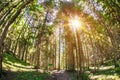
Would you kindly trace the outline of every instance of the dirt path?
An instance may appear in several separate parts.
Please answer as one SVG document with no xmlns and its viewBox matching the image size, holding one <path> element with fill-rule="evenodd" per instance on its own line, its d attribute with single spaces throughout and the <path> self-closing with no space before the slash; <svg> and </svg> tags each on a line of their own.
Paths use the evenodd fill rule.
<svg viewBox="0 0 120 80">
<path fill-rule="evenodd" d="M 73 77 L 69 74 L 71 73 L 63 70 L 60 71 L 56 72 L 55 72 L 50 76 L 52 77 L 48 77 L 50 78 L 46 80 L 77 80 L 77 75 L 73 75 L 75 76 Z"/>
<path fill-rule="evenodd" d="M 47 80 L 76 80 L 74 79 L 70 79 L 70 76 L 68 72 L 64 71 L 58 71 L 56 72 L 55 72 L 52 74 L 51 75 Z M 15 73 L 10 71 L 4 71 L 8 74 L 6 75 L 4 75 L 2 80 L 13 80 L 18 74 L 19 73 Z"/>
</svg>

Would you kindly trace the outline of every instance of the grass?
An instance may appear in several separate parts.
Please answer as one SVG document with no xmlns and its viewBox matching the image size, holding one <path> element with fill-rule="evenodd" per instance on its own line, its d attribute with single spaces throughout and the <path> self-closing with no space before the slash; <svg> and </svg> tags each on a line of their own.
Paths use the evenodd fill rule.
<svg viewBox="0 0 120 80">
<path fill-rule="evenodd" d="M 108 60 L 102 65 L 106 66 L 110 66 L 114 65 L 114 60 L 112 59 Z"/>
<path fill-rule="evenodd" d="M 12 56 L 12 55 L 6 53 L 4 54 L 3 55 L 3 68 L 8 74 L 8 76 L 7 77 L 3 77 L 4 79 L 2 80 L 45 80 L 51 75 L 47 73 L 42 72 L 44 73 L 37 72 L 36 69 L 33 69 L 33 66 L 31 66 L 27 63 L 21 61 Z M 90 77 L 90 80 L 120 80 L 120 74 L 116 73 L 114 69 L 113 62 L 113 60 L 109 61 L 104 65 L 105 66 L 100 67 L 99 71 L 95 73 L 90 73 L 90 75 L 86 74 L 79 74 L 79 75 L 78 79 L 81 80 L 82 80 L 81 78 L 81 77 L 85 78 L 83 80 L 89 80 Z M 71 79 L 72 80 L 77 80 L 77 74 L 75 73 L 71 73 L 69 74 Z M 89 70 L 92 72 L 93 69 Z"/>
<path fill-rule="evenodd" d="M 46 80 L 49 76 L 49 74 L 47 73 L 42 73 L 34 71 L 30 72 L 31 71 L 28 71 L 24 72 L 19 72 L 15 79 L 13 80 Z"/>
<path fill-rule="evenodd" d="M 3 56 L 3 69 L 13 71 L 21 71 L 21 70 L 25 71 L 33 67 L 29 65 L 29 64 L 19 60 L 14 57 L 10 54 L 4 53 Z"/>
<path fill-rule="evenodd" d="M 75 72 L 71 72 L 73 73 L 69 73 L 71 79 L 69 80 L 89 80 L 88 74 L 86 73 L 80 74 L 79 72 L 79 74 Z"/>
<path fill-rule="evenodd" d="M 4 71 L 7 72 L 7 76 L 3 76 L 2 80 L 45 80 L 49 78 L 47 77 L 51 76 L 47 73 L 42 73 L 35 71 L 19 71 L 15 72 L 11 71 Z"/>
<path fill-rule="evenodd" d="M 113 64 L 112 66 L 101 66 L 99 70 L 95 73 L 91 73 L 90 76 L 89 74 L 90 80 L 120 80 L 120 76 L 118 72 L 117 74 L 114 69 L 114 68 Z"/>
<path fill-rule="evenodd" d="M 115 73 L 114 69 L 109 69 L 105 70 L 100 70 L 96 73 L 95 74 L 95 75 L 99 75 L 103 74 L 104 75 L 111 75 L 115 74 Z"/>
<path fill-rule="evenodd" d="M 92 73 L 88 76 L 90 77 L 90 80 L 120 80 L 120 60 L 118 60 L 119 67 L 118 68 L 114 68 L 114 60 L 113 59 L 106 61 L 102 66 L 101 65 L 99 69 L 96 73 Z M 92 72 L 94 71 L 92 67 L 90 70 Z"/>
<path fill-rule="evenodd" d="M 19 60 L 11 55 L 6 53 L 4 53 L 3 56 L 3 62 L 11 64 L 16 64 L 14 63 L 19 64 L 26 66 L 29 65 L 29 64 Z"/>
<path fill-rule="evenodd" d="M 34 67 L 29 65 L 29 64 L 19 60 L 14 57 L 10 54 L 4 53 L 3 56 L 3 68 L 6 73 L 7 71 L 7 76 L 3 76 L 3 80 L 46 80 L 50 75 L 47 73 L 42 73 L 35 71 L 37 70 L 32 68 Z"/>
</svg>

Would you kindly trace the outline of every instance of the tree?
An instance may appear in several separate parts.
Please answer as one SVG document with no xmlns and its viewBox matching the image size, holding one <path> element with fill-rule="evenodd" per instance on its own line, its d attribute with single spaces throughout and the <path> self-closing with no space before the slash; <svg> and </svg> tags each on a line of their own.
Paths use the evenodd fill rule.
<svg viewBox="0 0 120 80">
<path fill-rule="evenodd" d="M 4 41 L 6 37 L 8 30 L 10 26 L 16 19 L 19 15 L 21 13 L 22 9 L 24 9 L 26 6 L 27 5 L 34 0 L 31 0 L 27 2 L 22 4 L 21 6 L 12 17 L 9 21 L 8 24 L 7 22 L 3 32 L 1 36 L 0 43 L 0 47 L 1 45 L 0 50 L 0 73 L 3 73 L 2 72 L 2 54 Z M 1 74 L 0 75 L 1 78 Z"/>
</svg>

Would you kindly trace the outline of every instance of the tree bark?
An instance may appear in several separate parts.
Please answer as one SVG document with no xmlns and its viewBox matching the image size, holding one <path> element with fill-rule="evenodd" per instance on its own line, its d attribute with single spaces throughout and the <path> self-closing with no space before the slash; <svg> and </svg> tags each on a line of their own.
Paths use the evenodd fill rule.
<svg viewBox="0 0 120 80">
<path fill-rule="evenodd" d="M 61 63 L 60 59 L 61 61 L 60 57 L 61 45 L 61 28 L 59 28 L 59 48 L 58 61 L 58 72 L 60 69 L 60 61 Z"/>
<path fill-rule="evenodd" d="M 0 73 L 2 72 L 2 58 L 3 44 L 5 39 L 9 28 L 10 26 L 16 19 L 19 15 L 21 13 L 22 9 L 24 9 L 26 6 L 27 5 L 32 1 L 34 0 L 29 0 L 31 1 L 27 2 L 20 7 L 20 9 L 18 9 L 18 10 L 11 19 L 6 25 L 4 30 L 1 36 L 0 43 Z M 0 74 L 0 75 L 0 79 L 2 75 Z"/>
</svg>

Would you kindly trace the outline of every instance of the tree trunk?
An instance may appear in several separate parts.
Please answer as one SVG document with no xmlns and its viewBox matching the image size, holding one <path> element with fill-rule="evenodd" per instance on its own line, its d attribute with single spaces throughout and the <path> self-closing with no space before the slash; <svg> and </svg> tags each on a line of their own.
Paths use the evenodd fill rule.
<svg viewBox="0 0 120 80">
<path fill-rule="evenodd" d="M 59 48 L 58 61 L 58 72 L 60 69 L 60 59 L 61 61 L 60 57 L 61 45 L 60 47 L 61 43 L 61 28 L 59 28 Z"/>
<path fill-rule="evenodd" d="M 42 37 L 38 38 L 38 42 L 37 46 L 38 44 L 37 49 L 37 69 L 40 69 L 40 52 L 41 48 L 40 50 L 41 45 L 40 47 L 41 42 L 41 38 Z M 39 36 L 41 36 L 40 34 Z"/>
<path fill-rule="evenodd" d="M 25 55 L 24 61 L 27 62 L 27 58 L 28 52 L 28 45 L 26 45 L 26 49 L 25 53 L 24 57 Z"/>
<path fill-rule="evenodd" d="M 76 32 L 78 43 L 78 47 L 79 57 L 79 61 L 80 65 L 79 63 L 80 71 L 82 74 L 84 71 L 83 67 L 84 65 L 84 59 L 83 61 L 84 57 L 83 52 L 81 39 L 80 34 L 80 32 L 78 31 Z"/>
<path fill-rule="evenodd" d="M 26 45 L 24 45 L 22 54 L 21 59 L 23 61 L 24 61 L 24 57 L 26 49 Z"/>
<path fill-rule="evenodd" d="M 25 8 L 27 4 L 28 5 L 30 2 L 31 1 L 32 1 L 34 0 L 31 0 L 28 2 L 24 4 L 19 8 L 21 9 L 18 9 L 18 10 L 11 19 L 6 25 L 1 37 L 0 42 L 0 73 L 2 70 L 2 58 L 3 44 L 5 39 L 10 25 L 14 22 L 21 12 L 21 10 Z M 1 76 L 1 75 L 0 74 L 0 76 Z"/>
</svg>

